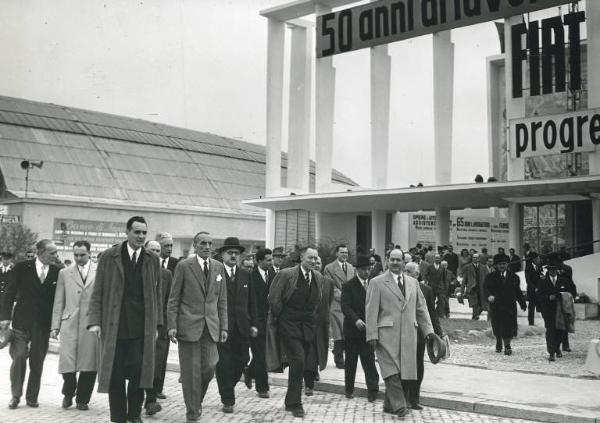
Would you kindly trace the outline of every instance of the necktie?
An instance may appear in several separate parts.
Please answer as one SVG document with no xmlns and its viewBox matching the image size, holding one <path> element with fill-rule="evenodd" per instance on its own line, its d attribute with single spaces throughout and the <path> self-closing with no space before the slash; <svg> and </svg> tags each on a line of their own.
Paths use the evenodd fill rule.
<svg viewBox="0 0 600 423">
<path fill-rule="evenodd" d="M 305 278 L 309 287 L 310 287 L 311 282 L 310 277 L 310 272 L 306 272 L 305 274 Z"/>
<path fill-rule="evenodd" d="M 203 266 L 203 272 L 206 279 L 208 280 L 209 275 L 209 271 L 208 267 L 207 260 L 205 260 Z"/>
<path fill-rule="evenodd" d="M 43 266 L 39 276 L 42 283 L 44 283 L 46 276 L 46 271 L 45 266 Z"/>
<path fill-rule="evenodd" d="M 137 262 L 137 258 L 136 251 L 134 251 L 131 257 L 131 261 L 134 267 L 136 266 Z"/>
<path fill-rule="evenodd" d="M 347 276 L 347 266 L 345 261 L 342 265 L 343 271 Z"/>
<path fill-rule="evenodd" d="M 162 260 L 162 268 L 166 269 L 166 266 L 167 260 L 168 259 L 164 258 Z"/>
<path fill-rule="evenodd" d="M 78 269 L 82 280 L 85 286 L 87 275 L 84 267 L 78 266 Z"/>
<path fill-rule="evenodd" d="M 398 276 L 398 285 L 403 295 L 404 297 L 405 295 L 405 289 L 402 278 L 401 276 Z"/>
</svg>

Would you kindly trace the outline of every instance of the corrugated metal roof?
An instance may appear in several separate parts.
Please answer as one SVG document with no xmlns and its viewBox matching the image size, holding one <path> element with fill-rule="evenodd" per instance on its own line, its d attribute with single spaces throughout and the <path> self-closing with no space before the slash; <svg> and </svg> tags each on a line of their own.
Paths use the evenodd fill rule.
<svg viewBox="0 0 600 423">
<path fill-rule="evenodd" d="M 25 190 L 25 172 L 19 167 L 22 159 L 44 160 L 44 167 L 30 171 L 29 192 L 48 195 L 155 203 L 159 207 L 165 204 L 207 208 L 232 213 L 257 212 L 253 207 L 241 204 L 241 200 L 264 195 L 265 179 L 265 147 L 216 135 L 125 117 L 56 105 L 0 96 L 0 169 L 4 177 L 7 191 L 17 195 Z M 353 181 L 334 170 L 332 177 L 335 182 L 354 185 Z M 311 186 L 314 185 L 314 163 L 311 163 Z M 282 153 L 282 168 L 287 166 L 287 157 Z"/>
</svg>

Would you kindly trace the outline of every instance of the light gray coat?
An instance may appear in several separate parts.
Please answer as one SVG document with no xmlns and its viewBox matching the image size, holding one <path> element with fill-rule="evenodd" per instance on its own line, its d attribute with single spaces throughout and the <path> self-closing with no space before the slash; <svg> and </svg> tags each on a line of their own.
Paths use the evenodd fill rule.
<svg viewBox="0 0 600 423">
<path fill-rule="evenodd" d="M 84 285 L 76 264 L 60 270 L 57 283 L 53 309 L 51 329 L 60 331 L 59 361 L 59 373 L 68 373 L 84 371 L 97 371 L 100 357 L 100 344 L 98 338 L 87 330 L 88 320 L 87 314 L 94 286 L 96 273 L 96 264 L 92 262 L 89 266 L 88 274 Z"/>
<path fill-rule="evenodd" d="M 369 282 L 366 299 L 366 341 L 377 340 L 376 352 L 381 373 L 383 379 L 399 373 L 402 379 L 413 380 L 417 379 L 417 327 L 421 330 L 424 337 L 434 332 L 428 311 L 426 301 L 417 280 L 403 273 L 406 297 L 402 293 L 389 270 L 381 275 L 374 278 Z"/>
<path fill-rule="evenodd" d="M 330 309 L 330 334 L 334 341 L 343 340 L 343 326 L 344 316 L 341 307 L 341 298 L 342 288 L 344 284 L 355 276 L 355 269 L 351 263 L 347 262 L 347 270 L 346 275 L 343 271 L 337 259 L 325 266 L 323 274 L 326 277 L 334 281 L 333 298 Z"/>
</svg>

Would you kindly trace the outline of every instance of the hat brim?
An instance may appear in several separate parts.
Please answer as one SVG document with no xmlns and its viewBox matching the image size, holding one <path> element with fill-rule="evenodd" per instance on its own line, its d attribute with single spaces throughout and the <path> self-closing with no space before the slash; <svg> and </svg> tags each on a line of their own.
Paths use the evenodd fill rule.
<svg viewBox="0 0 600 423">
<path fill-rule="evenodd" d="M 225 245 L 216 250 L 220 253 L 221 253 L 226 250 L 230 249 L 234 249 L 237 250 L 241 253 L 243 253 L 245 251 L 245 247 L 244 247 L 240 245 Z"/>
</svg>

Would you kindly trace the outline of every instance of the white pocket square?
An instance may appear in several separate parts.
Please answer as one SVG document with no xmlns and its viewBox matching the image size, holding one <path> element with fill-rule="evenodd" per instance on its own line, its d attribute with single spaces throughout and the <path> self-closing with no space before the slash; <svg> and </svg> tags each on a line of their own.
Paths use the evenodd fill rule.
<svg viewBox="0 0 600 423">
<path fill-rule="evenodd" d="M 222 279 L 222 275 L 219 274 L 216 279 L 216 282 L 220 282 Z"/>
</svg>

